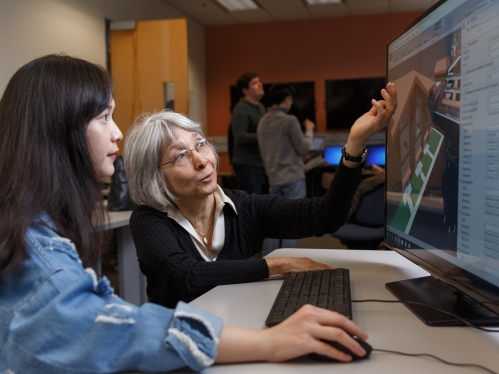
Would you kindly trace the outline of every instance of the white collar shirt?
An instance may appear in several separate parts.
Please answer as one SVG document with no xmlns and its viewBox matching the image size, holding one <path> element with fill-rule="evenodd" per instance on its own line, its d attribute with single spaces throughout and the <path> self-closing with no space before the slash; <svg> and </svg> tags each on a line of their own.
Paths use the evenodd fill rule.
<svg viewBox="0 0 499 374">
<path fill-rule="evenodd" d="M 168 216 L 174 220 L 188 232 L 195 246 L 205 261 L 210 262 L 216 261 L 218 255 L 223 247 L 225 240 L 225 223 L 223 210 L 224 204 L 229 204 L 237 215 L 237 210 L 232 200 L 225 194 L 220 186 L 218 186 L 214 193 L 215 201 L 215 213 L 214 226 L 211 251 L 208 251 L 201 239 L 199 235 L 191 224 L 178 208 L 174 207 L 167 210 L 166 212 Z"/>
</svg>

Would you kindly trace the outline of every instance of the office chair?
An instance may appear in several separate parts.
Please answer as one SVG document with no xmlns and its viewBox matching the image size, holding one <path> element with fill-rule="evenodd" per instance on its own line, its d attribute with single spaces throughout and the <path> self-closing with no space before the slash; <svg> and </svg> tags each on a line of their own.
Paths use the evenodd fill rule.
<svg viewBox="0 0 499 374">
<path fill-rule="evenodd" d="M 350 249 L 377 249 L 384 238 L 385 231 L 384 226 L 384 183 L 370 191 L 365 193 L 360 199 L 358 207 L 354 213 L 350 222 L 341 227 L 339 230 L 331 235 L 337 238 Z"/>
</svg>

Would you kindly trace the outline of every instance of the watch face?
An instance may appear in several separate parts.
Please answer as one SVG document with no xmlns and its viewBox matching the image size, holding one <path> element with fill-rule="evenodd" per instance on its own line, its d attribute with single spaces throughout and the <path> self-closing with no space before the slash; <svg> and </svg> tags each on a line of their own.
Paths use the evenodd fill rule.
<svg viewBox="0 0 499 374">
<path fill-rule="evenodd" d="M 364 149 L 364 151 L 361 157 L 362 160 L 360 161 L 363 162 L 365 161 L 368 150 L 366 149 Z"/>
</svg>

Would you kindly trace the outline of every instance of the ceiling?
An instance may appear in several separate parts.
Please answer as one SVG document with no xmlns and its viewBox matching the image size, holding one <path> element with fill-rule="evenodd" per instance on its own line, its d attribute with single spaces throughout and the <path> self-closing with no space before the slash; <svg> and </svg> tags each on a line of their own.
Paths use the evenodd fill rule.
<svg viewBox="0 0 499 374">
<path fill-rule="evenodd" d="M 162 0 L 166 3 L 192 18 L 205 26 L 214 26 L 259 23 L 326 18 L 355 16 L 371 14 L 377 14 L 424 11 L 439 0 L 346 0 L 340 4 L 306 6 L 304 0 L 254 0 L 260 5 L 261 9 L 248 11 L 230 12 L 226 10 L 214 0 Z"/>
</svg>

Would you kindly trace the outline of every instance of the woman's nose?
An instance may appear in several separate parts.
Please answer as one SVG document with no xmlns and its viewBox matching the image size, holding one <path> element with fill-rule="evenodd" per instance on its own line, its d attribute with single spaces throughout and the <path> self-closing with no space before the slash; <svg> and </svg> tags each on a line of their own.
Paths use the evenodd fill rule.
<svg viewBox="0 0 499 374">
<path fill-rule="evenodd" d="M 192 162 L 193 162 L 196 169 L 203 169 L 205 168 L 208 161 L 207 156 L 200 153 L 194 149 L 194 150 L 191 151 L 192 158 Z"/>
<path fill-rule="evenodd" d="M 118 142 L 122 140 L 123 139 L 123 135 L 121 131 L 114 121 L 113 120 L 114 126 L 114 127 L 112 130 L 112 136 L 114 141 Z"/>
</svg>

